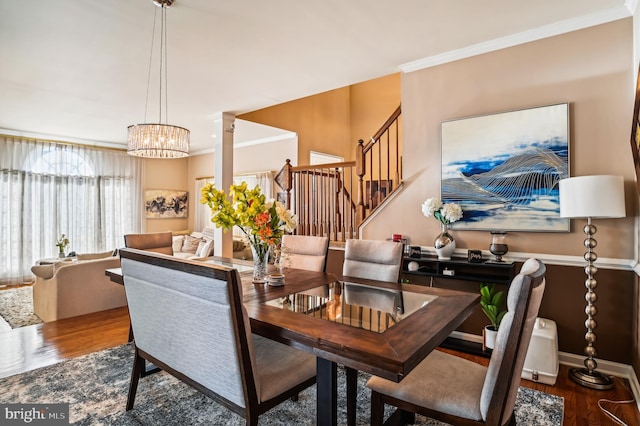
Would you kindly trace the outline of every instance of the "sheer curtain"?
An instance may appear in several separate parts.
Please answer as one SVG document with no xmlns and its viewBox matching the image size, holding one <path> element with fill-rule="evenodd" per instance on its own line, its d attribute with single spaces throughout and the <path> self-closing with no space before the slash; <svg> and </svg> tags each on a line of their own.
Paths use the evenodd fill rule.
<svg viewBox="0 0 640 426">
<path fill-rule="evenodd" d="M 195 188 L 196 204 L 194 220 L 194 230 L 199 232 L 203 230 L 205 227 L 209 227 L 213 226 L 211 222 L 211 212 L 208 206 L 200 203 L 201 195 L 201 190 L 205 185 L 210 183 L 214 184 L 215 182 L 213 178 L 201 178 L 195 180 Z"/>
<path fill-rule="evenodd" d="M 31 279 L 30 268 L 37 259 L 57 256 L 56 240 L 64 233 L 69 238 L 70 244 L 66 250 L 81 253 L 99 252 L 122 247 L 124 233 L 138 232 L 141 228 L 142 183 L 143 161 L 120 151 L 27 139 L 10 136 L 0 136 L 0 268 L 0 283 L 16 283 Z"/>
</svg>

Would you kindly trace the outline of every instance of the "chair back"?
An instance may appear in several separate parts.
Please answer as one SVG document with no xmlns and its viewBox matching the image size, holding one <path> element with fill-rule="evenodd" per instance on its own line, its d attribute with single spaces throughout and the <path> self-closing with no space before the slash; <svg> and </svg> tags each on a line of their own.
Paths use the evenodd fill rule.
<svg viewBox="0 0 640 426">
<path fill-rule="evenodd" d="M 248 317 L 242 305 L 242 286 L 237 270 L 218 266 L 177 259 L 169 256 L 132 249 L 122 249 L 120 253 L 124 282 L 136 348 L 159 362 L 161 368 L 178 373 L 178 377 L 199 389 L 205 388 L 215 394 L 215 399 L 230 406 L 243 408 L 257 401 L 258 378 L 253 373 L 253 350 Z"/>
<path fill-rule="evenodd" d="M 482 391 L 480 405 L 483 418 L 487 424 L 504 425 L 511 418 L 523 368 L 534 325 L 541 303 L 545 287 L 545 279 L 546 267 L 541 261 L 531 258 L 524 263 L 519 274 L 512 281 L 509 288 L 507 298 L 507 311 L 500 325 Z"/>
<path fill-rule="evenodd" d="M 173 240 L 171 232 L 162 232 L 160 233 L 127 234 L 124 237 L 125 247 L 160 253 L 170 255 L 174 255 L 172 246 Z"/>
<path fill-rule="evenodd" d="M 284 266 L 315 271 L 324 272 L 326 268 L 326 260 L 328 251 L 329 241 L 328 237 L 293 235 L 284 235 L 282 238 L 282 254 L 284 261 Z"/>
<path fill-rule="evenodd" d="M 346 241 L 345 252 L 345 257 L 343 267 L 343 275 L 360 278 L 391 282 L 399 282 L 403 250 L 403 244 L 390 241 L 366 240 L 350 239 Z"/>
</svg>

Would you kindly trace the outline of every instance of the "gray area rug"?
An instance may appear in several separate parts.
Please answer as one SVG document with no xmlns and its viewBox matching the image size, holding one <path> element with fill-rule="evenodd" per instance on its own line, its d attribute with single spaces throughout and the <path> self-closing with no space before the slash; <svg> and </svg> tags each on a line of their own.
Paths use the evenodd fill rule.
<svg viewBox="0 0 640 426">
<path fill-rule="evenodd" d="M 134 409 L 126 413 L 125 406 L 134 348 L 130 345 L 124 345 L 0 380 L 0 403 L 70 403 L 69 417 L 72 424 L 87 425 L 244 425 L 244 419 L 167 374 L 163 372 L 140 379 Z M 562 398 L 526 388 L 520 388 L 516 405 L 517 423 L 525 425 L 562 425 L 564 403 Z M 260 416 L 259 425 L 315 425 L 316 390 L 314 386 L 300 394 L 298 402 L 288 401 Z M 366 375 L 359 373 L 358 385 L 357 425 L 369 424 L 369 390 L 365 387 Z M 346 411 L 344 397 L 339 395 L 338 424 L 346 424 Z M 441 425 L 442 423 L 418 416 L 416 424 Z M 345 386 L 343 369 L 339 369 L 339 388 L 344 395 Z"/>
<path fill-rule="evenodd" d="M 0 290 L 0 316 L 13 328 L 17 328 L 42 323 L 42 320 L 33 313 L 33 286 L 23 286 L 16 288 L 12 288 Z"/>
</svg>

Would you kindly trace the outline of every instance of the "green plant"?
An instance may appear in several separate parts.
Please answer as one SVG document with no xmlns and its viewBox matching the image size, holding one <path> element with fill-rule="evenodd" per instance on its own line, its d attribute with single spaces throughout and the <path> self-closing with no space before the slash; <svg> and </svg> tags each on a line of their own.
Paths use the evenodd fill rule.
<svg viewBox="0 0 640 426">
<path fill-rule="evenodd" d="M 482 283 L 480 286 L 481 301 L 480 302 L 482 310 L 488 318 L 495 330 L 498 330 L 500 324 L 504 316 L 508 312 L 505 310 L 500 310 L 504 301 L 504 292 L 500 291 L 496 292 L 494 283 L 489 285 Z"/>
</svg>

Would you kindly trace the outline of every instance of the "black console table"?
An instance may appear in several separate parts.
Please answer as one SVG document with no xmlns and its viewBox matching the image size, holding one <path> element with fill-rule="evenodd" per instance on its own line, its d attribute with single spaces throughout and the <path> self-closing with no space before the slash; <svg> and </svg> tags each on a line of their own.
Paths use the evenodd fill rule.
<svg viewBox="0 0 640 426">
<path fill-rule="evenodd" d="M 404 257 L 402 265 L 402 278 L 409 279 L 417 284 L 421 284 L 419 277 L 433 277 L 501 284 L 509 285 L 515 275 L 515 263 L 511 262 L 502 262 L 498 263 L 489 261 L 477 262 L 470 262 L 465 259 L 440 260 L 435 257 L 422 257 L 418 258 Z M 413 271 L 408 269 L 411 262 L 417 263 L 418 269 Z"/>
<path fill-rule="evenodd" d="M 409 281 L 413 284 L 424 285 L 430 285 L 433 278 L 480 282 L 489 284 L 494 283 L 508 286 L 515 276 L 515 262 L 502 262 L 498 263 L 489 261 L 473 262 L 463 259 L 440 260 L 436 257 L 426 257 L 414 258 L 405 256 L 402 263 L 401 278 Z M 490 357 L 491 349 L 484 350 L 482 344 L 465 341 L 449 336 L 440 346 L 485 357 Z M 412 261 L 417 263 L 418 269 L 413 271 L 409 270 L 409 265 Z"/>
</svg>

